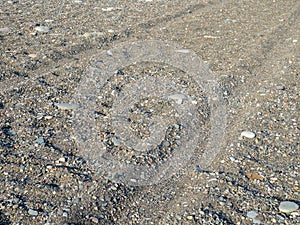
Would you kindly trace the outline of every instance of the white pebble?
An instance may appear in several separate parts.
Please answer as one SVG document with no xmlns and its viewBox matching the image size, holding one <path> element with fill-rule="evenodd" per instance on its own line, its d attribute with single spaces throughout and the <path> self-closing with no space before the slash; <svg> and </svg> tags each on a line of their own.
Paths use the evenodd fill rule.
<svg viewBox="0 0 300 225">
<path fill-rule="evenodd" d="M 190 50 L 186 49 L 177 49 L 179 50 L 175 50 L 175 52 L 187 54 L 188 53 L 190 53 Z"/>
<path fill-rule="evenodd" d="M 54 103 L 54 105 L 60 109 L 66 110 L 75 109 L 79 107 L 79 105 L 77 104 L 61 103 Z"/>
<path fill-rule="evenodd" d="M 98 224 L 99 222 L 99 221 L 96 217 L 92 217 L 90 218 L 93 223 Z"/>
<path fill-rule="evenodd" d="M 66 158 L 62 157 L 58 159 L 59 162 L 64 163 L 67 161 Z"/>
<path fill-rule="evenodd" d="M 169 99 L 173 100 L 178 104 L 182 104 L 183 100 L 185 97 L 185 95 L 183 94 L 176 94 L 168 96 Z"/>
<path fill-rule="evenodd" d="M 38 26 L 34 28 L 36 29 L 35 30 L 39 32 L 46 33 L 50 31 L 52 29 L 50 27 L 44 26 Z"/>
<path fill-rule="evenodd" d="M 32 58 L 36 58 L 37 56 L 37 54 L 29 54 L 28 57 Z"/>
<path fill-rule="evenodd" d="M 49 120 L 53 118 L 53 116 L 47 115 L 49 116 L 44 116 L 44 119 Z"/>
<path fill-rule="evenodd" d="M 102 11 L 107 12 L 116 11 L 117 10 L 121 10 L 121 8 L 117 7 L 108 7 L 106 8 L 102 8 Z"/>
<path fill-rule="evenodd" d="M 115 146 L 119 146 L 121 144 L 121 140 L 119 138 L 115 137 L 114 138 L 113 136 L 112 141 Z"/>
<path fill-rule="evenodd" d="M 31 209 L 29 209 L 28 212 L 29 215 L 36 216 L 38 215 L 38 211 Z"/>
<path fill-rule="evenodd" d="M 251 221 L 255 224 L 261 224 L 261 221 L 255 217 L 259 216 L 258 215 L 255 211 L 252 210 L 252 211 L 247 212 L 247 217 L 253 220 Z"/>
<path fill-rule="evenodd" d="M 46 19 L 45 21 L 46 23 L 50 23 L 54 21 L 53 19 Z"/>
<path fill-rule="evenodd" d="M 237 160 L 233 157 L 229 157 L 229 158 L 232 162 L 236 162 Z"/>
<path fill-rule="evenodd" d="M 108 55 L 112 56 L 113 54 L 111 50 L 108 50 L 107 53 Z"/>
<path fill-rule="evenodd" d="M 7 27 L 2 27 L 1 29 L 0 27 L 0 32 L 5 33 L 7 33 L 11 30 Z"/>
<path fill-rule="evenodd" d="M 241 134 L 242 137 L 250 138 L 251 139 L 255 137 L 256 136 L 254 132 L 248 131 L 243 131 Z"/>
<path fill-rule="evenodd" d="M 279 206 L 279 210 L 284 213 L 290 213 L 295 211 L 299 209 L 299 205 L 294 202 L 288 201 L 284 201 L 282 202 L 281 202 Z"/>
</svg>

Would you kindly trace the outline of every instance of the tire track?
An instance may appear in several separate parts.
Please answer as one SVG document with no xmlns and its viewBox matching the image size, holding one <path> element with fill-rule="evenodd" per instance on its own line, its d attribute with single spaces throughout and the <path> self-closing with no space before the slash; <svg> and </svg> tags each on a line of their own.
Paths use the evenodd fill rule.
<svg viewBox="0 0 300 225">
<path fill-rule="evenodd" d="M 214 3 L 204 4 L 200 3 L 192 5 L 172 15 L 162 16 L 158 18 L 152 19 L 144 23 L 139 23 L 133 26 L 133 28 L 127 29 L 127 28 L 122 31 L 117 35 L 112 35 L 102 40 L 102 49 L 95 49 L 95 46 L 89 46 L 89 48 L 75 54 L 62 59 L 58 62 L 52 62 L 47 65 L 37 69 L 32 72 L 31 76 L 27 77 L 21 77 L 11 78 L 7 80 L 1 81 L 0 86 L 0 93 L 8 89 L 18 87 L 22 85 L 26 85 L 30 81 L 37 79 L 39 77 L 44 76 L 48 74 L 53 74 L 63 68 L 69 66 L 80 64 L 87 67 L 96 55 L 102 52 L 106 49 L 112 48 L 116 44 L 131 38 L 135 34 L 140 31 L 141 28 L 146 29 L 142 32 L 148 32 L 145 30 L 151 28 L 158 26 L 162 23 L 166 23 L 170 21 L 174 20 L 187 14 L 195 10 L 206 10 L 219 5 L 220 4 L 225 4 L 225 1 L 217 1 Z M 12 84 L 17 84 L 17 85 L 12 87 Z M 72 57 L 71 59 L 68 57 Z"/>
</svg>

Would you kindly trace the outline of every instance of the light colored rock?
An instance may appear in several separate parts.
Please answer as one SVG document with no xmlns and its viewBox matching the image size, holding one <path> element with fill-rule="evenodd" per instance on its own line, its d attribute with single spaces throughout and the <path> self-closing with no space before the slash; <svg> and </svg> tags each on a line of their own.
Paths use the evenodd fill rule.
<svg viewBox="0 0 300 225">
<path fill-rule="evenodd" d="M 186 49 L 177 49 L 179 50 L 175 50 L 175 52 L 182 53 L 186 54 L 192 52 L 190 50 Z"/>
<path fill-rule="evenodd" d="M 299 205 L 294 202 L 288 201 L 285 201 L 281 202 L 279 206 L 279 210 L 284 213 L 288 213 L 287 214 L 295 211 L 299 209 Z"/>
<path fill-rule="evenodd" d="M 233 157 L 229 157 L 229 158 L 232 162 L 236 162 L 237 160 Z"/>
<path fill-rule="evenodd" d="M 106 8 L 102 8 L 102 11 L 106 12 L 110 12 L 118 10 L 119 10 L 123 9 L 119 7 L 108 7 Z"/>
<path fill-rule="evenodd" d="M 52 19 L 46 19 L 45 22 L 48 23 L 54 22 L 54 20 Z"/>
<path fill-rule="evenodd" d="M 60 109 L 67 110 L 75 109 L 79 107 L 79 105 L 77 104 L 61 103 L 54 103 L 54 105 Z"/>
<path fill-rule="evenodd" d="M 186 217 L 188 221 L 189 219 L 190 221 L 195 219 L 194 218 L 193 216 L 188 216 Z"/>
<path fill-rule="evenodd" d="M 115 146 L 119 146 L 121 143 L 120 139 L 116 137 L 114 137 L 113 136 L 112 141 Z"/>
<path fill-rule="evenodd" d="M 29 54 L 28 57 L 32 58 L 36 58 L 37 56 L 37 54 Z"/>
<path fill-rule="evenodd" d="M 46 33 L 50 31 L 52 29 L 50 27 L 44 26 L 38 26 L 34 28 L 35 30 L 42 33 Z"/>
<path fill-rule="evenodd" d="M 99 222 L 99 221 L 96 217 L 92 217 L 90 218 L 93 223 L 98 224 Z"/>
<path fill-rule="evenodd" d="M 242 137 L 245 137 L 251 139 L 255 137 L 256 136 L 254 132 L 250 131 L 243 131 L 241 134 Z"/>
<path fill-rule="evenodd" d="M 258 218 L 257 220 L 258 213 L 256 213 L 256 212 L 252 210 L 252 211 L 247 212 L 247 217 L 253 220 L 251 221 L 255 224 L 261 224 L 261 222 Z"/>
<path fill-rule="evenodd" d="M 87 32 L 83 34 L 84 37 L 88 39 L 89 38 L 101 36 L 105 35 L 104 34 L 103 32 Z"/>
<path fill-rule="evenodd" d="M 35 141 L 35 143 L 43 145 L 45 144 L 45 141 L 43 137 L 38 137 Z"/>
<path fill-rule="evenodd" d="M 0 27 L 0 32 L 2 33 L 6 33 L 10 32 L 10 28 L 6 27 L 2 27 L 1 29 Z"/>
<path fill-rule="evenodd" d="M 37 216 L 38 215 L 38 211 L 31 209 L 29 209 L 28 212 L 29 215 L 33 216 Z"/>
<path fill-rule="evenodd" d="M 46 120 L 49 120 L 53 118 L 54 117 L 49 115 L 44 117 Z"/>
<path fill-rule="evenodd" d="M 108 55 L 112 56 L 113 54 L 111 50 L 108 50 L 107 53 Z"/>
<path fill-rule="evenodd" d="M 178 104 L 182 104 L 183 100 L 184 98 L 185 100 L 185 95 L 183 94 L 176 94 L 168 96 L 169 99 L 173 100 Z"/>
<path fill-rule="evenodd" d="M 57 160 L 61 163 L 65 163 L 67 161 L 66 158 L 62 157 Z"/>
</svg>

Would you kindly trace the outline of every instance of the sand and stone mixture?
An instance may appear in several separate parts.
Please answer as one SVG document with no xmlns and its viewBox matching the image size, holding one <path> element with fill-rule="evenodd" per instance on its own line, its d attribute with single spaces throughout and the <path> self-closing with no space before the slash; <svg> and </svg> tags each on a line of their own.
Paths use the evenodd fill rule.
<svg viewBox="0 0 300 225">
<path fill-rule="evenodd" d="M 241 0 L 158 0 L 94 1 L 88 0 L 10 1 L 2 0 L 0 6 L 0 225 L 17 224 L 23 225 L 40 224 L 238 224 L 300 224 L 299 112 L 300 92 L 300 4 L 298 0 L 275 1 Z M 203 154 L 210 129 L 209 122 L 212 116 L 206 92 L 196 85 L 192 77 L 177 68 L 159 63 L 139 63 L 119 69 L 107 82 L 96 101 L 95 120 L 97 136 L 109 154 L 125 164 L 155 167 L 174 155 L 184 138 L 184 129 L 173 105 L 182 103 L 181 95 L 172 95 L 173 100 L 161 99 L 151 95 L 132 104 L 125 122 L 133 136 L 142 139 L 151 136 L 151 118 L 163 117 L 168 125 L 156 148 L 140 150 L 130 148 L 113 132 L 112 115 L 123 104 L 114 98 L 126 90 L 127 86 L 145 76 L 168 79 L 168 84 L 182 88 L 197 101 L 196 111 L 199 115 L 198 128 L 202 133 L 197 144 L 189 147 L 196 150 L 183 167 L 166 180 L 147 186 L 137 186 L 116 182 L 95 169 L 78 146 L 74 137 L 74 113 L 78 105 L 75 98 L 78 84 L 86 77 L 91 63 L 97 61 L 100 53 L 112 49 L 122 43 L 143 40 L 157 40 L 174 42 L 186 49 L 194 51 L 209 67 L 219 84 L 227 117 L 223 142 L 218 154 L 210 165 L 204 168 L 197 163 Z"/>
</svg>

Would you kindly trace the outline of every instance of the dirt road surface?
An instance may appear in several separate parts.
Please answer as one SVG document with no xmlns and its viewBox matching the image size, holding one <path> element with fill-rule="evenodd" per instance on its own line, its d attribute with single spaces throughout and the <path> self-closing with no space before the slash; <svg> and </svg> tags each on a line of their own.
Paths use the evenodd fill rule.
<svg viewBox="0 0 300 225">
<path fill-rule="evenodd" d="M 12 1 L 2 0 L 0 6 L 0 224 L 185 224 L 300 224 L 300 211 L 295 208 L 286 214 L 279 206 L 284 201 L 288 201 L 295 206 L 300 205 L 299 132 L 300 2 L 296 0 L 209 0 L 156 0 L 94 1 L 86 0 Z M 100 54 L 125 42 L 135 42 L 145 40 L 169 41 L 191 50 L 208 66 L 216 78 L 222 91 L 227 118 L 223 141 L 218 154 L 208 167 L 203 168 L 197 163 L 202 154 L 196 151 L 185 166 L 168 179 L 151 185 L 134 186 L 124 183 L 117 183 L 98 173 L 78 148 L 72 135 L 73 110 L 62 110 L 56 103 L 75 103 L 70 101 L 78 85 L 84 78 L 91 63 L 97 61 Z M 163 65 L 136 65 L 130 68 L 123 68 L 125 75 L 143 72 L 139 66 L 144 66 L 149 73 L 155 72 L 157 77 L 167 73 L 181 73 L 172 69 L 162 69 Z M 108 126 L 98 132 L 108 146 L 118 145 Z M 112 106 L 109 96 L 99 103 L 99 117 L 105 119 Z M 242 131 L 248 131 L 248 137 L 254 134 L 253 138 L 241 137 Z M 118 90 L 113 82 L 107 89 Z M 120 153 L 116 157 L 128 159 Z M 207 120 L 212 115 L 208 111 Z M 146 161 L 150 164 L 156 161 Z"/>
</svg>

